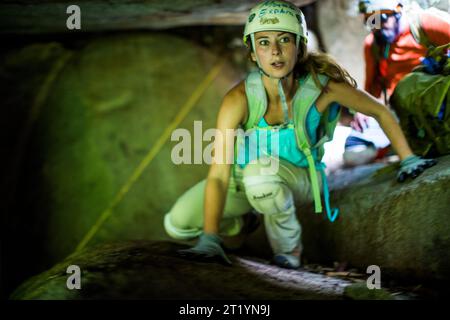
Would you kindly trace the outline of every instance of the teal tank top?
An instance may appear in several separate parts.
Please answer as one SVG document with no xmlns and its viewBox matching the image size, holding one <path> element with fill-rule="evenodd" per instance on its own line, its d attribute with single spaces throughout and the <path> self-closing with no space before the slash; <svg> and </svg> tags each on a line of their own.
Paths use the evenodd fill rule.
<svg viewBox="0 0 450 320">
<path fill-rule="evenodd" d="M 296 141 L 296 137 L 292 119 L 288 124 L 284 124 L 272 126 L 268 125 L 263 116 L 256 127 L 248 130 L 245 135 L 244 139 L 240 139 L 237 148 L 237 164 L 243 169 L 250 161 L 266 156 L 271 156 L 278 157 L 287 161 L 299 167 L 308 167 L 306 157 L 298 147 Z M 320 121 L 321 115 L 314 104 L 308 112 L 306 120 L 306 129 L 313 145 L 317 142 L 317 131 Z M 312 153 L 314 159 L 317 159 L 317 150 L 313 148 Z"/>
</svg>

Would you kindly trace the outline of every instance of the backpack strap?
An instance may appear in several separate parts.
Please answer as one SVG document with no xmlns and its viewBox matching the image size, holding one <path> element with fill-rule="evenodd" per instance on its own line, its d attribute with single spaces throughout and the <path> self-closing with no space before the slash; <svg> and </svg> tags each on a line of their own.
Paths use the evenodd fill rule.
<svg viewBox="0 0 450 320">
<path fill-rule="evenodd" d="M 334 102 L 326 109 L 321 119 L 321 125 L 319 126 L 319 130 L 318 136 L 319 138 L 315 145 L 311 148 L 319 148 L 323 146 L 327 142 L 331 141 L 333 138 L 335 129 L 339 120 L 341 112 L 341 107 L 338 103 Z"/>
<path fill-rule="evenodd" d="M 371 52 L 374 58 L 375 66 L 376 70 L 376 74 L 375 76 L 377 81 L 380 83 L 382 92 L 384 97 L 384 102 L 386 106 L 388 104 L 387 91 L 385 80 L 381 75 L 380 70 L 380 61 L 383 59 L 387 59 L 389 55 L 390 47 L 390 43 L 386 43 L 382 49 L 380 45 L 379 45 L 375 39 L 374 40 L 371 46 Z"/>
<path fill-rule="evenodd" d="M 266 111 L 267 107 L 267 98 L 264 86 L 262 80 L 261 75 L 259 71 L 252 71 L 247 77 L 245 81 L 245 89 L 247 98 L 248 112 L 248 117 L 246 122 L 244 125 L 244 130 L 247 130 L 256 126 L 259 121 L 264 115 Z"/>
<path fill-rule="evenodd" d="M 416 42 L 424 46 L 429 49 L 439 46 L 431 41 L 426 34 L 422 25 L 420 18 L 422 14 L 426 14 L 431 16 L 435 19 L 446 21 L 450 21 L 450 15 L 447 11 L 441 10 L 435 7 L 431 7 L 424 10 L 419 7 L 417 7 L 410 11 L 409 16 L 410 17 L 409 22 L 411 32 Z"/>
<path fill-rule="evenodd" d="M 309 135 L 307 137 L 306 126 L 307 115 L 314 103 L 320 95 L 322 91 L 322 88 L 318 87 L 312 75 L 309 74 L 305 77 L 300 79 L 300 85 L 299 89 L 294 97 L 293 102 L 294 109 L 293 110 L 294 123 L 296 124 L 296 134 L 298 138 L 299 146 L 304 145 L 311 149 L 312 145 Z M 317 77 L 319 82 L 322 87 L 325 87 L 328 81 L 328 77 L 324 75 L 319 74 Z"/>
<path fill-rule="evenodd" d="M 330 106 L 324 116 L 323 128 L 318 142 L 313 146 L 306 130 L 308 113 L 315 102 L 328 82 L 329 78 L 327 76 L 319 74 L 316 79 L 310 74 L 300 80 L 300 86 L 293 99 L 293 118 L 295 125 L 295 133 L 298 147 L 305 154 L 307 161 L 314 199 L 316 213 L 322 212 L 322 206 L 317 169 L 321 172 L 324 190 L 325 203 L 328 217 L 333 223 L 339 213 L 335 208 L 332 216 L 330 212 L 328 187 L 324 170 L 324 166 L 321 162 L 317 167 L 311 151 L 314 147 L 321 151 L 324 143 L 332 139 L 334 130 L 339 118 L 340 107 L 337 105 L 334 107 Z M 246 131 L 257 126 L 258 122 L 264 115 L 267 109 L 267 98 L 261 75 L 258 71 L 253 71 L 247 77 L 245 83 L 245 87 L 248 105 L 248 118 L 244 125 L 244 130 Z"/>
<path fill-rule="evenodd" d="M 409 17 L 409 25 L 411 33 L 412 34 L 415 41 L 419 44 L 429 49 L 435 46 L 429 41 L 429 40 L 422 27 L 420 20 L 420 12 L 422 12 L 423 11 L 416 12 L 418 11 L 411 13 Z"/>
<path fill-rule="evenodd" d="M 245 83 L 245 88 L 247 100 L 248 116 L 246 121 L 243 125 L 244 132 L 256 126 L 261 118 L 263 117 L 267 108 L 267 98 L 262 80 L 261 75 L 259 71 L 253 71 L 248 74 Z M 236 179 L 236 170 L 238 150 L 238 146 L 241 142 L 242 137 L 238 135 L 237 140 L 234 145 L 234 163 L 232 166 L 232 174 L 234 179 Z M 236 183 L 236 191 L 240 191 L 238 186 Z"/>
<path fill-rule="evenodd" d="M 315 162 L 311 151 L 312 145 L 310 137 L 307 134 L 306 125 L 307 127 L 307 115 L 314 103 L 322 92 L 322 89 L 317 86 L 311 74 L 308 75 L 300 80 L 300 87 L 295 96 L 293 104 L 294 105 L 293 112 L 296 136 L 298 146 L 305 155 L 308 163 L 309 172 L 312 188 L 315 206 L 315 212 L 318 213 L 322 212 L 322 207 L 319 184 Z M 328 77 L 324 75 L 318 75 L 318 80 L 323 88 L 328 83 Z"/>
</svg>

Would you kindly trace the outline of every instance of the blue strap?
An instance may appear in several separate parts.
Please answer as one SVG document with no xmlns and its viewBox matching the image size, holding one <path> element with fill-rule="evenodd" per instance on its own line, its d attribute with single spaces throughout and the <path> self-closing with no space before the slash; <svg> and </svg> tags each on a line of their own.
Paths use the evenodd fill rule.
<svg viewBox="0 0 450 320">
<path fill-rule="evenodd" d="M 324 170 L 326 166 L 325 165 L 324 163 L 319 163 L 318 166 L 317 166 L 321 173 L 322 177 L 323 190 L 324 200 L 326 210 L 328 218 L 331 222 L 335 221 L 339 214 L 339 209 L 337 208 L 330 208 L 329 191 L 327 180 L 327 178 Z"/>
</svg>

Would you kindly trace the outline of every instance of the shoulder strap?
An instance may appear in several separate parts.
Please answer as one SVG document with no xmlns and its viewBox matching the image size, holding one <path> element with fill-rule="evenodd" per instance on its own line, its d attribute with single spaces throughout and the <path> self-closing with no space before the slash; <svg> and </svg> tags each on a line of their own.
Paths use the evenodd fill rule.
<svg viewBox="0 0 450 320">
<path fill-rule="evenodd" d="M 323 88 L 328 82 L 329 78 L 326 76 L 321 74 L 317 75 L 318 84 L 312 75 L 308 74 L 305 78 L 300 79 L 300 87 L 294 98 L 293 105 L 293 110 L 294 122 L 296 125 L 296 133 L 298 145 L 301 149 L 305 147 L 311 148 L 312 146 L 310 138 L 307 133 L 306 128 L 306 120 L 308 112 L 321 93 Z"/>
<path fill-rule="evenodd" d="M 315 206 L 315 212 L 318 213 L 322 212 L 322 207 L 315 159 L 313 158 L 311 150 L 311 141 L 306 129 L 306 121 L 307 115 L 313 104 L 321 93 L 323 88 L 327 83 L 329 78 L 324 75 L 318 75 L 316 79 L 309 73 L 306 78 L 300 79 L 300 87 L 295 96 L 294 95 L 293 108 L 293 113 L 297 143 L 300 149 L 305 155 L 307 160 L 312 190 Z"/>
<path fill-rule="evenodd" d="M 415 41 L 419 44 L 427 48 L 430 48 L 434 45 L 430 42 L 423 29 L 420 20 L 420 12 L 424 12 L 422 11 L 418 12 L 418 11 L 411 13 L 409 17 L 409 25 L 411 33 L 412 34 Z"/>
<path fill-rule="evenodd" d="M 380 48 L 376 41 L 375 42 L 375 38 L 371 46 L 371 52 L 373 56 L 375 62 L 377 65 L 380 59 Z"/>
<path fill-rule="evenodd" d="M 267 98 L 264 86 L 262 80 L 261 75 L 259 71 L 254 71 L 249 73 L 246 79 L 245 83 L 245 87 L 247 99 L 248 111 L 248 117 L 246 122 L 244 125 L 244 130 L 247 130 L 257 125 L 258 122 L 265 113 L 267 106 Z"/>
<path fill-rule="evenodd" d="M 318 148 L 322 147 L 324 143 L 331 141 L 333 138 L 335 129 L 339 120 L 341 111 L 341 106 L 337 103 L 332 103 L 327 109 L 323 115 L 321 119 L 321 124 L 319 128 L 318 137 L 316 144 L 311 148 Z M 321 158 L 323 154 L 318 156 Z"/>
<path fill-rule="evenodd" d="M 431 7 L 425 10 L 420 8 L 415 8 L 409 12 L 409 18 L 410 16 L 409 23 L 411 32 L 416 42 L 428 48 L 428 49 L 436 47 L 437 45 L 431 42 L 427 36 L 421 23 L 421 19 L 420 18 L 422 14 L 426 14 L 432 16 L 433 18 L 445 21 L 450 21 L 450 14 L 447 12 L 434 7 Z"/>
</svg>

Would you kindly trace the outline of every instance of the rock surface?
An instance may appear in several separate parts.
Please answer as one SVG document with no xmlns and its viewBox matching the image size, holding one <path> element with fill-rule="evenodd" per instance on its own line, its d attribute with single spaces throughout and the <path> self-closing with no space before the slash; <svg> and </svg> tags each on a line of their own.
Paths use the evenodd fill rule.
<svg viewBox="0 0 450 320">
<path fill-rule="evenodd" d="M 4 177 L 13 177 L 5 183 L 6 201 L 15 201 L 16 209 L 4 211 L 5 241 L 5 269 L 8 274 L 29 275 L 28 261 L 34 260 L 33 269 L 45 270 L 71 252 L 109 206 L 165 128 L 219 58 L 212 44 L 211 52 L 168 33 L 131 32 L 117 35 L 101 33 L 71 42 L 39 42 L 37 38 L 28 38 L 25 45 L 2 57 L 1 73 L 4 95 L 3 107 L 11 114 L 1 120 L 6 133 L 6 150 L 12 150 L 11 164 L 4 167 Z M 449 208 L 449 157 L 443 157 L 439 164 L 415 180 L 400 185 L 396 183 L 394 170 L 387 168 L 373 175 L 380 165 L 361 167 L 339 173 L 328 179 L 332 188 L 332 204 L 341 208 L 341 217 L 333 224 L 312 213 L 312 207 L 299 207 L 299 216 L 302 221 L 306 260 L 328 263 L 343 261 L 360 268 L 373 264 L 381 265 L 383 274 L 392 274 L 409 279 L 449 280 L 450 260 L 448 212 Z M 192 165 L 177 167 L 170 162 L 171 143 L 164 146 L 151 165 L 128 191 L 101 226 L 92 242 L 143 238 L 151 240 L 167 239 L 162 226 L 162 217 L 177 197 L 206 174 L 206 166 Z M 241 47 L 241 28 L 248 10 L 257 1 L 186 1 L 80 1 L 83 17 L 83 31 L 167 28 L 181 25 L 240 24 L 236 39 Z M 324 0 L 319 7 L 319 20 L 327 49 L 362 83 L 362 42 L 364 30 L 359 17 L 349 14 L 353 2 Z M 65 26 L 67 1 L 54 0 L 40 1 L 5 1 L 0 6 L 0 32 L 40 34 L 66 31 Z M 203 129 L 213 126 L 220 101 L 226 91 L 241 78 L 240 71 L 227 64 L 180 126 L 193 132 L 193 120 L 204 119 Z M 262 227 L 246 243 L 259 256 L 269 258 L 271 254 Z M 20 129 L 11 125 L 18 119 Z M 228 20 L 230 11 L 237 20 Z M 295 1 L 300 6 L 311 1 Z M 211 37 L 224 33 L 218 29 Z M 16 195 L 8 196 L 11 190 L 17 190 Z"/>
<path fill-rule="evenodd" d="M 329 178 L 332 185 L 331 204 L 340 208 L 340 217 L 333 223 L 329 222 L 324 215 L 313 215 L 312 207 L 299 209 L 304 234 L 305 256 L 314 261 L 330 262 L 335 261 L 343 261 L 363 269 L 370 265 L 378 265 L 385 276 L 391 274 L 406 280 L 420 279 L 434 281 L 450 281 L 450 226 L 448 222 L 450 191 L 450 155 L 438 159 L 439 163 L 426 171 L 414 180 L 408 180 L 401 184 L 396 181 L 396 164 L 381 168 L 377 165 L 367 166 L 345 171 Z"/>
<path fill-rule="evenodd" d="M 185 260 L 176 256 L 175 251 L 186 246 L 167 242 L 133 241 L 134 242 L 113 243 L 92 248 L 70 256 L 49 270 L 28 280 L 13 293 L 11 299 L 188 299 L 192 300 L 225 299 L 255 299 L 264 300 L 274 299 L 278 300 L 297 299 L 344 299 L 344 287 L 351 285 L 350 281 L 334 278 L 299 270 L 285 270 L 269 264 L 265 261 L 239 257 L 230 254 L 234 266 L 230 267 L 214 263 L 202 263 Z M 69 265 L 78 265 L 81 270 L 81 290 L 67 290 L 66 282 L 69 276 L 66 272 Z"/>
<path fill-rule="evenodd" d="M 315 214 L 313 205 L 297 204 L 297 214 L 302 226 L 302 234 L 305 262 L 329 265 L 340 263 L 357 268 L 364 273 L 369 265 L 380 265 L 383 280 L 394 279 L 404 283 L 415 283 L 428 282 L 440 285 L 450 280 L 450 226 L 448 222 L 450 191 L 450 155 L 438 159 L 439 163 L 426 171 L 414 180 L 408 180 L 401 184 L 396 182 L 397 165 L 372 164 L 339 171 L 329 177 L 331 206 L 340 208 L 340 215 L 333 224 L 328 220 L 325 212 L 321 214 Z M 262 224 L 256 232 L 249 237 L 245 243 L 247 249 L 259 256 L 270 258 L 271 252 Z"/>
<path fill-rule="evenodd" d="M 13 49 L 3 56 L 1 68 L 5 110 L 10 113 L 4 118 L 7 146 L 11 155 L 3 169 L 5 202 L 9 202 L 4 211 L 5 238 L 5 270 L 8 274 L 33 272 L 31 269 L 44 270 L 72 252 L 88 234 L 89 230 L 93 231 L 90 243 L 98 241 L 132 239 L 160 239 L 166 237 L 162 224 L 163 215 L 182 192 L 206 175 L 207 164 L 193 164 L 193 153 L 191 164 L 177 165 L 171 161 L 172 148 L 182 139 L 171 141 L 171 133 L 177 128 L 189 133 L 191 140 L 185 142 L 191 148 L 207 129 L 213 127 L 221 101 L 226 92 L 240 79 L 240 74 L 227 59 L 220 59 L 216 54 L 180 37 L 162 33 L 136 33 L 88 38 L 68 46 L 54 42 L 36 43 Z M 202 120 L 202 133 L 194 135 L 195 120 Z M 220 74 L 205 82 L 209 73 L 221 65 Z M 190 102 L 191 109 L 183 114 L 181 109 Z M 36 261 L 30 270 L 26 261 Z M 205 148 L 211 142 L 203 142 Z"/>
<path fill-rule="evenodd" d="M 0 4 L 0 33 L 13 33 L 32 34 L 66 32 L 77 32 L 77 30 L 67 30 L 66 21 L 70 15 L 65 12 L 69 6 L 75 4 L 79 6 L 81 14 L 81 32 L 93 32 L 117 30 L 156 29 L 164 29 L 172 27 L 181 27 L 193 25 L 243 25 L 250 9 L 259 1 L 253 0 L 191 0 L 164 1 L 138 0 L 116 1 L 100 0 L 92 1 L 86 0 L 77 2 L 61 0 L 50 0 L 37 2 L 30 0 L 24 1 L 7 1 Z M 299 6 L 303 6 L 311 3 L 316 0 L 292 0 L 291 2 Z"/>
</svg>

